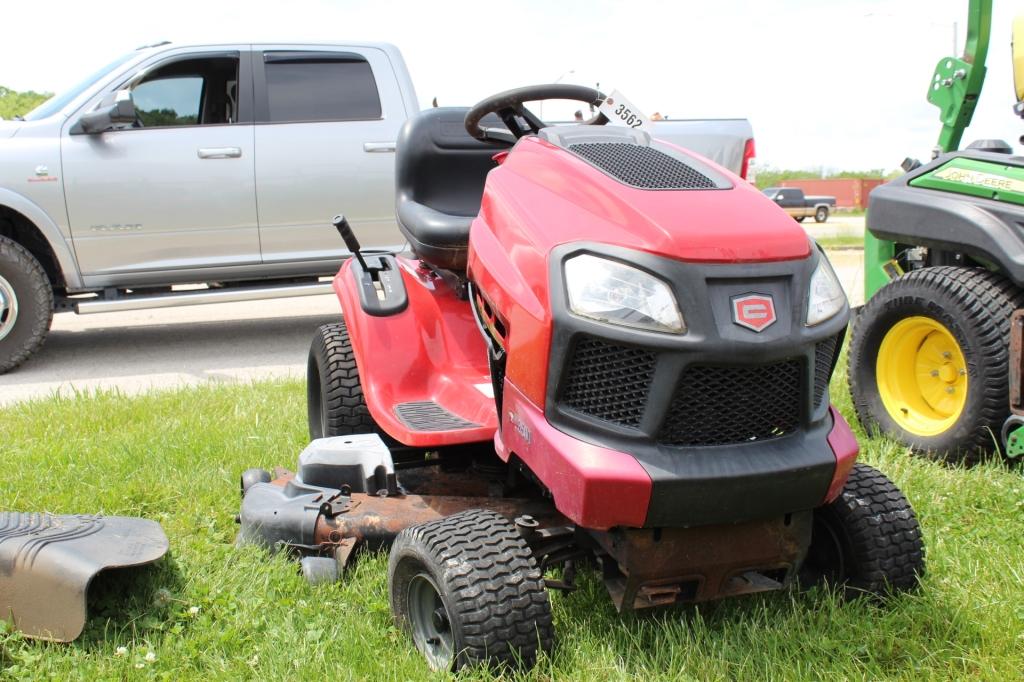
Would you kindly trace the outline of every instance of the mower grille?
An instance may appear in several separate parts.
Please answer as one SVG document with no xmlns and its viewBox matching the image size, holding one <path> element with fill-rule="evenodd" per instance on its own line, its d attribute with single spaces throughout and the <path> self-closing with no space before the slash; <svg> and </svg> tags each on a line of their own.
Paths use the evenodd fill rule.
<svg viewBox="0 0 1024 682">
<path fill-rule="evenodd" d="M 800 424 L 801 386 L 801 362 L 796 359 L 767 365 L 735 366 L 692 365 L 682 373 L 667 415 L 658 436 L 659 443 L 674 446 L 714 446 L 772 439 L 794 432 Z"/>
<path fill-rule="evenodd" d="M 591 338 L 584 338 L 576 344 L 572 354 L 562 396 L 562 404 L 579 412 L 607 421 L 638 428 L 644 412 L 649 388 L 655 370 L 655 355 L 645 350 L 611 344 Z"/>
<path fill-rule="evenodd" d="M 816 344 L 815 355 L 814 406 L 820 406 L 823 399 L 828 397 L 829 383 L 835 355 L 838 337 L 834 336 Z"/>
<path fill-rule="evenodd" d="M 568 149 L 623 183 L 640 189 L 667 189 L 671 190 L 692 189 L 712 189 L 717 186 L 710 178 L 672 156 L 653 148 L 634 144 L 601 142 L 597 143 L 581 143 L 569 145 Z"/>
</svg>

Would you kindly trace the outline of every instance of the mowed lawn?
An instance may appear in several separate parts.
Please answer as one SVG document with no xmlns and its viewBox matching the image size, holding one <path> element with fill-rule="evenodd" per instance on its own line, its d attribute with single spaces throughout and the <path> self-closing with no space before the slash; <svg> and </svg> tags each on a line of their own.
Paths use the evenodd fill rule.
<svg viewBox="0 0 1024 682">
<path fill-rule="evenodd" d="M 341 584 L 312 588 L 303 581 L 294 563 L 253 548 L 234 549 L 239 473 L 250 466 L 292 466 L 306 439 L 304 386 L 298 381 L 198 388 L 129 398 L 111 393 L 30 403 L 0 411 L 0 509 L 144 516 L 161 521 L 170 539 L 171 553 L 156 569 L 124 582 L 99 585 L 92 604 L 94 615 L 81 639 L 70 645 L 39 643 L 0 629 L 0 679 L 247 679 L 274 680 L 420 679 L 433 677 L 409 641 L 391 625 L 383 555 L 363 556 Z M 621 617 L 616 615 L 597 577 L 585 575 L 578 593 L 552 596 L 559 644 L 532 673 L 503 675 L 530 679 L 815 680 L 1021 679 L 1024 674 L 1024 485 L 1021 467 L 993 461 L 970 470 L 954 469 L 908 456 L 902 449 L 881 439 L 864 439 L 861 457 L 887 472 L 909 496 L 924 528 L 929 568 L 921 590 L 883 604 L 843 600 L 825 590 L 793 591 Z M 836 378 L 831 392 L 849 418 L 851 411 L 843 380 Z M 476 670 L 460 677 L 489 680 L 491 672 Z"/>
</svg>

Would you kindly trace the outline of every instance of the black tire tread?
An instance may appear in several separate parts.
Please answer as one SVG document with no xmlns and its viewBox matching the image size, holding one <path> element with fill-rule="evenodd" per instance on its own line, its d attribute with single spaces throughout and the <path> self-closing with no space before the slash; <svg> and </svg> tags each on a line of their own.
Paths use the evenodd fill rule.
<svg viewBox="0 0 1024 682">
<path fill-rule="evenodd" d="M 1003 422 L 1008 415 L 1008 351 L 1011 313 L 1024 305 L 1024 293 L 1011 281 L 1002 275 L 984 269 L 955 266 L 936 266 L 913 271 L 889 283 L 869 300 L 853 325 L 851 336 L 848 374 L 851 396 L 858 418 L 865 427 L 877 425 L 865 396 L 876 390 L 869 380 L 866 386 L 862 378 L 875 375 L 862 373 L 858 367 L 862 359 L 857 351 L 867 332 L 865 326 L 873 320 L 872 313 L 896 298 L 915 297 L 931 300 L 944 296 L 949 297 L 962 312 L 960 319 L 965 327 L 973 327 L 982 341 L 977 354 L 987 359 L 985 364 L 989 369 L 983 377 L 971 378 L 973 385 L 982 387 L 980 415 L 968 436 L 953 451 L 932 453 L 949 461 L 974 464 L 993 446 L 993 436 L 1000 433 Z"/>
<path fill-rule="evenodd" d="M 311 349 L 308 370 L 310 380 L 313 372 L 319 372 L 320 400 L 326 401 L 326 422 L 323 435 L 332 436 L 366 433 L 383 433 L 371 416 L 365 402 L 358 369 L 345 321 L 321 325 L 314 338 Z M 316 408 L 311 394 L 308 398 L 310 412 Z M 313 423 L 310 419 L 311 438 L 319 438 L 321 434 L 313 433 Z"/>
<path fill-rule="evenodd" d="M 512 524 L 498 513 L 486 510 L 469 510 L 442 519 L 405 529 L 396 537 L 389 564 L 389 578 L 394 576 L 397 562 L 406 548 L 427 553 L 431 564 L 441 568 L 442 589 L 448 591 L 452 620 L 460 623 L 465 648 L 457 654 L 457 667 L 478 663 L 534 665 L 541 651 L 550 651 L 554 641 L 554 630 L 549 599 L 541 572 L 529 547 Z M 391 604 L 395 605 L 394 584 Z M 395 613 L 402 628 L 401 614 Z"/>
<path fill-rule="evenodd" d="M 856 463 L 840 495 L 826 508 L 839 520 L 849 539 L 853 568 L 848 573 L 846 585 L 848 590 L 882 595 L 916 588 L 925 572 L 925 549 L 920 527 L 915 514 L 903 493 L 883 474 L 869 465 Z"/>
<path fill-rule="evenodd" d="M 29 296 L 34 302 L 35 320 L 24 320 L 30 326 L 31 332 L 12 348 L 6 349 L 0 359 L 0 374 L 4 374 L 22 363 L 38 350 L 45 340 L 51 326 L 54 309 L 53 292 L 48 276 L 40 263 L 28 250 L 10 238 L 0 236 L 0 261 L 7 261 L 22 269 L 23 273 L 31 280 L 30 291 L 17 293 L 20 301 L 27 301 Z M 21 305 L 22 311 L 27 310 L 26 306 Z M 23 324 L 19 315 L 18 325 Z M 9 335 L 5 341 L 11 340 Z"/>
</svg>

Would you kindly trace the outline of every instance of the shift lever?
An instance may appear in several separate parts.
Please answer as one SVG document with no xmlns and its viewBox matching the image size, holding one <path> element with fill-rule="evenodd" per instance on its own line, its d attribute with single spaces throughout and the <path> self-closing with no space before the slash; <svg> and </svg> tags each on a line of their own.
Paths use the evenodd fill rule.
<svg viewBox="0 0 1024 682">
<path fill-rule="evenodd" d="M 365 273 L 370 271 L 360 251 L 361 246 L 350 225 L 344 215 L 338 214 L 333 218 L 332 223 L 342 238 L 348 248 L 356 258 Z"/>
</svg>

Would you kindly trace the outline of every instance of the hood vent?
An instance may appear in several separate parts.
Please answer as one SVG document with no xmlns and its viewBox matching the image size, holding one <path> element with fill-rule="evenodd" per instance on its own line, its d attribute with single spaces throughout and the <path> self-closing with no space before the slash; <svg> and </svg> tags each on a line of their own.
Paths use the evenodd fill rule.
<svg viewBox="0 0 1024 682">
<path fill-rule="evenodd" d="M 567 149 L 626 185 L 642 189 L 663 190 L 714 189 L 719 186 L 709 177 L 676 158 L 654 148 L 621 142 L 571 143 Z"/>
</svg>

